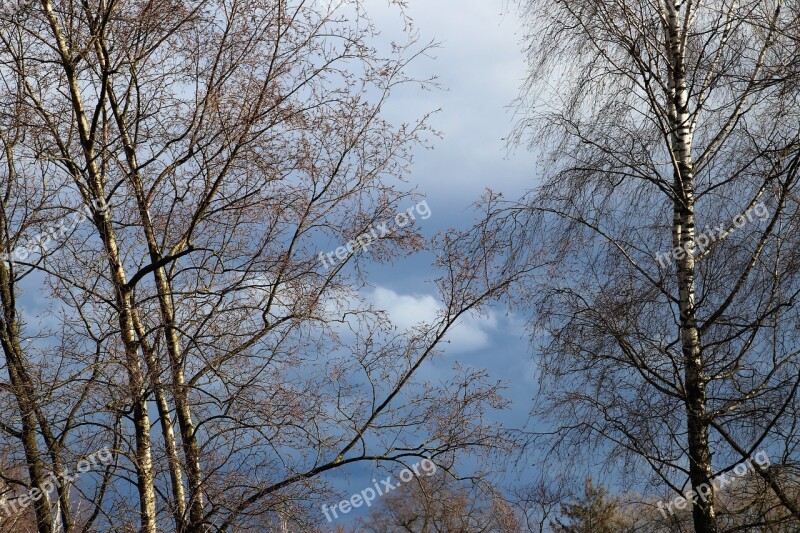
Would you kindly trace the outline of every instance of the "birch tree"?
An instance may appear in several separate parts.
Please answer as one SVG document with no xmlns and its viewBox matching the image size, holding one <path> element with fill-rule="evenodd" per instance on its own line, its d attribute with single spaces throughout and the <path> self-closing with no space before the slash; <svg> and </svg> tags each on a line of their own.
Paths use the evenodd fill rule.
<svg viewBox="0 0 800 533">
<path fill-rule="evenodd" d="M 3 130 L 0 137 L 5 158 L 0 186 L 3 192 L 0 202 L 0 239 L 3 259 L 0 263 L 0 301 L 2 305 L 0 332 L 5 374 L 2 385 L 3 404 L 16 407 L 5 412 L 5 421 L 0 425 L 6 454 L 3 469 L 3 510 L 17 507 L 18 498 L 24 495 L 29 479 L 31 486 L 43 485 L 47 472 L 47 449 L 41 446 L 39 436 L 43 435 L 54 445 L 52 429 L 43 414 L 40 384 L 34 364 L 35 360 L 25 351 L 29 342 L 23 336 L 24 321 L 18 302 L 22 280 L 31 273 L 30 269 L 16 268 L 15 260 L 22 258 L 38 263 L 47 252 L 50 234 L 39 231 L 51 221 L 52 212 L 47 207 L 55 201 L 58 187 L 45 187 L 41 180 L 36 179 L 38 166 L 22 155 L 17 159 L 12 154 L 18 153 L 20 141 L 24 134 L 24 118 L 21 107 L 13 101 L 3 104 Z M 50 533 L 53 519 L 47 500 L 34 502 L 35 524 L 40 533 Z M 25 524 L 30 514 L 25 513 L 26 517 L 3 521 L 5 525 Z"/>
<path fill-rule="evenodd" d="M 798 118 L 798 4 L 784 1 L 594 0 L 544 2 L 528 0 L 521 3 L 531 30 L 526 38 L 532 73 L 523 98 L 517 139 L 543 151 L 544 183 L 519 204 L 500 206 L 497 221 L 526 240 L 546 239 L 559 266 L 550 270 L 547 281 L 529 293 L 543 370 L 537 413 L 552 421 L 556 438 L 546 438 L 553 450 L 604 449 L 608 460 L 630 479 L 648 469 L 651 487 L 667 486 L 680 495 L 691 489 L 694 529 L 699 532 L 718 531 L 714 478 L 763 446 L 776 460 L 772 467 L 758 470 L 787 513 L 800 521 L 797 502 L 786 495 L 779 474 L 798 460 L 795 431 L 798 400 L 797 304 L 797 184 L 800 153 Z M 524 220 L 526 229 L 502 224 Z"/>
<path fill-rule="evenodd" d="M 19 108 L 21 134 L 4 159 L 39 164 L 34 174 L 46 190 L 39 202 L 64 217 L 77 205 L 90 206 L 87 220 L 41 260 L 18 258 L 15 267 L 41 277 L 48 325 L 22 324 L 26 336 L 48 335 L 25 352 L 45 369 L 31 387 L 41 392 L 42 415 L 29 420 L 31 437 L 41 449 L 27 451 L 28 479 L 18 480 L 24 491 L 39 485 L 35 469 L 67 470 L 98 444 L 114 450 L 114 462 L 59 489 L 58 502 L 46 500 L 36 507 L 40 532 L 51 532 L 55 513 L 64 532 L 104 530 L 187 533 L 266 530 L 278 522 L 307 530 L 323 518 L 314 503 L 333 494 L 324 474 L 359 464 L 388 467 L 422 456 L 451 469 L 459 457 L 510 451 L 517 443 L 503 427 L 486 422 L 486 410 L 504 407 L 500 386 L 479 369 L 459 368 L 441 382 L 422 382 L 417 375 L 456 323 L 507 292 L 523 273 L 501 271 L 502 244 L 476 231 L 446 234 L 429 244 L 418 233 L 422 205 L 402 181 L 410 166 L 410 150 L 429 138 L 426 115 L 399 125 L 387 121 L 381 110 L 399 85 L 431 85 L 432 81 L 408 76 L 408 65 L 428 49 L 407 27 L 406 41 L 379 49 L 376 29 L 359 1 L 336 4 L 299 1 L 95 2 L 59 3 L 46 0 L 6 16 L 0 29 L 2 98 Z M 438 251 L 440 308 L 436 321 L 401 332 L 365 297 L 366 267 L 431 245 Z M 328 249 L 336 250 L 336 264 L 320 260 Z M 31 413 L 22 404 L 9 417 Z M 48 458 L 39 469 L 35 457 Z"/>
</svg>

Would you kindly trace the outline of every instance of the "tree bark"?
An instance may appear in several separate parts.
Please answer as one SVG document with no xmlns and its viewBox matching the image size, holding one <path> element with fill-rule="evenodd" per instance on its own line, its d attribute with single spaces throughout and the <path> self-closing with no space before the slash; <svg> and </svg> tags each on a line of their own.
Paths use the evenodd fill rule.
<svg viewBox="0 0 800 533">
<path fill-rule="evenodd" d="M 669 79 L 669 86 L 672 98 L 670 103 L 671 139 L 674 175 L 673 245 L 685 252 L 677 254 L 676 266 L 678 281 L 680 316 L 680 337 L 684 363 L 689 465 L 691 483 L 694 490 L 705 483 L 711 490 L 708 498 L 697 498 L 692 510 L 695 529 L 698 533 L 713 533 L 717 531 L 712 479 L 713 473 L 709 443 L 709 426 L 706 408 L 706 388 L 707 380 L 704 371 L 699 332 L 696 315 L 695 258 L 693 253 L 696 234 L 694 183 L 694 165 L 692 155 L 692 129 L 689 111 L 689 93 L 687 88 L 684 41 L 679 7 L 668 1 L 668 40 L 672 62 Z"/>
<path fill-rule="evenodd" d="M 2 330 L 0 330 L 0 338 L 15 399 L 20 412 L 21 432 L 19 436 L 24 450 L 31 487 L 40 487 L 44 485 L 46 473 L 37 439 L 37 426 L 35 388 L 25 367 L 23 352 L 20 340 L 14 286 L 13 271 L 4 263 L 0 262 L 0 294 L 3 310 Z M 38 533 L 52 533 L 52 515 L 47 498 L 40 498 L 34 505 Z M 0 222 L 0 235 L 8 235 L 4 208 Z"/>
<path fill-rule="evenodd" d="M 140 513 L 140 533 L 157 533 L 156 502 L 151 444 L 150 422 L 146 399 L 145 382 L 138 353 L 139 349 L 133 319 L 133 308 L 131 291 L 127 284 L 127 279 L 105 198 L 103 178 L 98 165 L 92 138 L 75 69 L 72 51 L 67 43 L 50 1 L 46 0 L 43 4 L 51 29 L 56 40 L 62 67 L 69 85 L 71 106 L 73 110 L 86 164 L 86 182 L 75 183 L 87 196 L 88 201 L 99 208 L 93 214 L 93 220 L 105 248 L 112 282 L 114 286 L 120 332 L 125 354 L 125 364 L 128 374 L 130 399 L 133 412 L 136 448 L 135 452 Z"/>
</svg>

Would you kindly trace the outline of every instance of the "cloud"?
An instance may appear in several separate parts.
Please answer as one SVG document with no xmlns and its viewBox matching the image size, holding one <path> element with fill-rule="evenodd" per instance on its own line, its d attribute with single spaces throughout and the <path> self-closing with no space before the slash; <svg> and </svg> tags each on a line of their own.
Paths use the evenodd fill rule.
<svg viewBox="0 0 800 533">
<path fill-rule="evenodd" d="M 487 186 L 510 194 L 530 188 L 536 175 L 538 155 L 523 149 L 508 154 L 507 140 L 516 120 L 513 105 L 528 74 L 526 58 L 522 51 L 523 21 L 505 0 L 427 0 L 409 3 L 407 11 L 420 34 L 420 42 L 437 41 L 441 46 L 409 65 L 411 73 L 421 79 L 435 75 L 443 90 L 421 91 L 413 84 L 400 89 L 384 106 L 384 112 L 398 123 L 436 109 L 442 110 L 432 118 L 432 125 L 443 133 L 444 139 L 433 141 L 434 151 L 416 150 L 411 183 L 419 185 L 432 202 L 444 209 L 447 203 L 461 205 L 476 200 Z M 385 39 L 402 40 L 400 31 L 405 26 L 396 9 L 388 6 L 386 0 L 366 0 L 365 4 Z"/>
<path fill-rule="evenodd" d="M 378 286 L 365 296 L 378 308 L 385 311 L 394 325 L 401 330 L 407 330 L 422 322 L 430 324 L 436 320 L 439 312 L 443 310 L 441 302 L 432 295 L 401 294 L 387 288 Z M 446 344 L 441 347 L 448 353 L 464 353 L 484 348 L 490 345 L 492 332 L 497 329 L 497 318 L 491 313 L 486 316 L 469 315 L 458 323 L 450 332 L 445 339 Z"/>
</svg>

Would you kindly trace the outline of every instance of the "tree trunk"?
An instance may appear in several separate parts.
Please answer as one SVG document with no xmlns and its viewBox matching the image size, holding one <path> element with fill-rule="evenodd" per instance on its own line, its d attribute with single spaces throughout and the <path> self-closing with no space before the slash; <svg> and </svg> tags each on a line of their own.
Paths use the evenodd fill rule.
<svg viewBox="0 0 800 533">
<path fill-rule="evenodd" d="M 140 533 L 157 533 L 156 502 L 151 445 L 150 422 L 145 394 L 145 384 L 138 352 L 139 347 L 133 321 L 133 309 L 130 289 L 127 285 L 127 279 L 118 248 L 114 230 L 110 220 L 105 199 L 103 177 L 99 168 L 91 134 L 74 65 L 73 52 L 67 43 L 62 29 L 53 11 L 52 1 L 46 0 L 43 5 L 52 32 L 56 41 L 62 67 L 69 85 L 71 106 L 73 110 L 86 164 L 86 183 L 80 182 L 76 184 L 101 211 L 93 213 L 94 221 L 106 250 L 111 277 L 115 290 L 119 324 L 125 355 L 135 427 L 137 484 L 140 502 Z M 74 179 L 80 180 L 77 174 Z"/>
<path fill-rule="evenodd" d="M 710 491 L 707 498 L 698 498 L 693 507 L 693 517 L 695 529 L 698 533 L 713 533 L 717 531 L 713 486 L 710 481 L 713 475 L 708 435 L 709 429 L 706 410 L 706 378 L 704 374 L 699 332 L 695 311 L 696 304 L 694 243 L 696 235 L 694 185 L 694 167 L 692 155 L 692 136 L 685 62 L 684 33 L 681 27 L 682 18 L 678 9 L 668 2 L 668 39 L 672 61 L 669 79 L 671 96 L 670 108 L 672 153 L 674 158 L 674 192 L 673 245 L 684 251 L 676 255 L 680 313 L 680 336 L 685 368 L 685 398 L 687 413 L 687 429 L 690 478 L 694 491 L 701 485 L 706 484 Z"/>
<path fill-rule="evenodd" d="M 45 479 L 45 470 L 41 460 L 37 436 L 35 388 L 32 383 L 25 368 L 19 336 L 12 273 L 6 264 L 0 263 L 0 293 L 2 297 L 3 315 L 3 328 L 0 336 L 14 396 L 19 409 L 22 427 L 20 437 L 25 455 L 31 487 L 43 487 Z M 52 519 L 49 503 L 46 498 L 42 498 L 34 503 L 38 533 L 52 533 L 51 523 Z M 0 222 L 0 234 L 7 234 L 5 211 Z"/>
<path fill-rule="evenodd" d="M 159 415 L 160 422 L 168 464 L 174 502 L 173 514 L 177 532 L 185 531 L 186 506 L 185 493 L 183 482 L 183 470 L 178 452 L 174 431 L 174 426 L 171 416 L 165 388 L 160 376 L 161 367 L 156 358 L 153 349 L 147 344 L 145 329 L 142 324 L 138 313 L 134 311 L 134 323 L 142 348 Z"/>
<path fill-rule="evenodd" d="M 172 382 L 172 390 L 185 458 L 189 501 L 189 519 L 185 529 L 186 533 L 205 533 L 206 529 L 204 523 L 205 515 L 200 450 L 196 435 L 196 430 L 191 411 L 189 392 L 183 371 L 180 342 L 175 328 L 172 298 L 173 294 L 163 265 L 154 268 L 153 273 L 155 278 L 161 313 L 161 320 L 165 336 Z M 109 87 L 109 97 L 119 129 L 131 171 L 130 178 L 136 195 L 141 221 L 143 227 L 152 265 L 159 265 L 163 259 L 153 227 L 141 178 L 137 171 L 139 167 L 133 145 L 127 133 L 127 126 L 120 111 L 113 89 Z"/>
</svg>

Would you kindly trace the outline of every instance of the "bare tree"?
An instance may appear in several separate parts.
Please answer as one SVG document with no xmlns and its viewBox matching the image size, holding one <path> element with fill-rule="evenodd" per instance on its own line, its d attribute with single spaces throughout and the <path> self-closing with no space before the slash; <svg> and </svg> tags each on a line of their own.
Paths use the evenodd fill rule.
<svg viewBox="0 0 800 533">
<path fill-rule="evenodd" d="M 531 29 L 527 40 L 532 73 L 521 110 L 524 115 L 517 138 L 546 148 L 547 174 L 543 184 L 520 204 L 498 206 L 497 226 L 518 234 L 517 242 L 547 240 L 556 267 L 525 295 L 537 315 L 534 321 L 543 370 L 542 393 L 537 412 L 552 421 L 554 436 L 542 435 L 555 451 L 606 449 L 606 458 L 631 480 L 649 469 L 653 485 L 665 484 L 679 494 L 691 489 L 694 527 L 697 532 L 718 531 L 713 478 L 763 446 L 776 461 L 758 471 L 785 509 L 800 521 L 800 510 L 780 481 L 780 472 L 797 461 L 798 324 L 797 186 L 800 149 L 798 122 L 798 4 L 782 1 L 587 0 L 550 2 L 527 0 L 522 4 Z"/>
<path fill-rule="evenodd" d="M 447 473 L 441 471 L 433 477 L 421 477 L 400 486 L 397 491 L 381 499 L 370 513 L 369 517 L 360 521 L 358 531 L 377 533 L 411 532 L 420 533 L 445 532 L 476 533 L 482 532 L 513 533 L 519 531 L 516 517 L 511 507 L 489 486 L 472 486 L 456 481 Z"/>
<path fill-rule="evenodd" d="M 313 503 L 331 492 L 322 475 L 358 463 L 391 466 L 418 456 L 452 467 L 458 456 L 511 450 L 517 443 L 505 428 L 485 422 L 486 409 L 504 407 L 500 386 L 476 369 L 458 369 L 443 383 L 421 382 L 416 374 L 460 320 L 505 294 L 525 273 L 501 270 L 505 244 L 475 230 L 425 242 L 412 221 L 423 213 L 401 181 L 410 163 L 410 149 L 427 138 L 426 116 L 406 124 L 389 124 L 380 111 L 398 85 L 432 83 L 407 76 L 407 64 L 429 49 L 412 34 L 386 51 L 375 47 L 376 29 L 357 0 L 330 10 L 320 2 L 227 0 L 57 3 L 45 0 L 6 18 L 0 30 L 4 99 L 20 110 L 19 138 L 5 150 L 6 161 L 29 161 L 44 189 L 38 203 L 64 218 L 78 205 L 90 206 L 89 216 L 39 260 L 21 258 L 16 265 L 41 277 L 51 299 L 45 313 L 49 324 L 21 324 L 26 335 L 48 337 L 27 348 L 6 349 L 7 363 L 20 351 L 41 366 L 29 386 L 42 412 L 29 420 L 29 442 L 45 449 L 26 449 L 30 477 L 21 484 L 38 487 L 37 470 L 64 472 L 92 450 L 106 445 L 114 450 L 114 462 L 59 488 L 58 499 L 36 505 L 40 532 L 51 531 L 54 512 L 64 532 L 105 530 L 198 532 L 262 531 L 278 522 L 307 529 L 321 517 Z M 382 263 L 429 245 L 439 251 L 441 310 L 435 322 L 401 332 L 363 296 L 367 261 Z M 323 260 L 327 249 L 336 249 L 336 265 Z M 30 408 L 19 404 L 17 413 L 32 417 Z M 31 458 L 47 455 L 41 468 Z"/>
<path fill-rule="evenodd" d="M 14 404 L 15 409 L 4 409 L 0 430 L 7 461 L 0 476 L 4 484 L 3 505 L 3 526 L 19 528 L 21 524 L 29 524 L 30 513 L 26 509 L 29 504 L 34 511 L 36 531 L 50 533 L 57 518 L 52 514 L 48 498 L 31 500 L 25 498 L 31 487 L 41 487 L 46 481 L 49 465 L 58 471 L 63 468 L 57 435 L 46 415 L 42 400 L 47 392 L 42 387 L 37 357 L 31 353 L 31 338 L 25 338 L 26 321 L 18 303 L 20 295 L 33 270 L 19 266 L 18 261 L 25 260 L 38 265 L 59 246 L 54 241 L 63 227 L 53 231 L 54 218 L 58 216 L 58 199 L 64 185 L 64 179 L 48 181 L 41 179 L 45 166 L 35 159 L 35 149 L 24 144 L 27 127 L 25 109 L 17 99 L 4 100 L 1 108 L 3 168 L 0 174 L 0 186 L 3 192 L 0 201 L 0 247 L 3 259 L 0 263 L 0 301 L 2 308 L 0 319 L 0 343 L 2 347 L 4 376 L 2 386 L 4 408 Z M 19 91 L 19 78 L 4 79 L 7 87 Z M 59 490 L 58 498 L 68 507 L 68 491 Z M 43 335 L 46 331 L 38 330 L 31 335 Z"/>
</svg>

